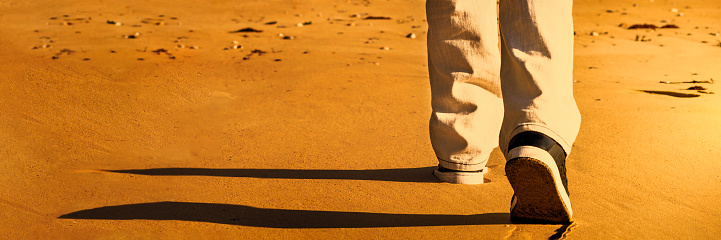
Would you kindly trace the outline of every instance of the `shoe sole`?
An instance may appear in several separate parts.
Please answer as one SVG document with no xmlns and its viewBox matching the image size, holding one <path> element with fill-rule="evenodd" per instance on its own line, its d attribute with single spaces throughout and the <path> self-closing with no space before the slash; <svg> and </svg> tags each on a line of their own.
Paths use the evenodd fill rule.
<svg viewBox="0 0 721 240">
<path fill-rule="evenodd" d="M 511 208 L 511 221 L 516 222 L 549 223 L 567 223 L 571 222 L 572 212 L 570 200 L 566 191 L 562 184 L 559 171 L 552 157 L 544 150 L 530 146 L 522 146 L 513 149 L 509 154 L 510 159 L 506 164 L 505 171 L 508 179 L 514 191 L 514 197 Z"/>
<path fill-rule="evenodd" d="M 474 172 L 443 172 L 436 170 L 432 174 L 441 181 L 450 183 L 459 184 L 475 185 L 484 183 L 484 174 L 489 171 L 485 167 L 482 171 Z"/>
</svg>

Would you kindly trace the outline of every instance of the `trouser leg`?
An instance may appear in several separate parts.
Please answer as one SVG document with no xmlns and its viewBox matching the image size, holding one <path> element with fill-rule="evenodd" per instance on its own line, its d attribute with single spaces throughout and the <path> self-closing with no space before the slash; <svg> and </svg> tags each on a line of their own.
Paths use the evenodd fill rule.
<svg viewBox="0 0 721 240">
<path fill-rule="evenodd" d="M 499 7 L 499 20 L 501 36 L 501 77 L 504 108 L 504 118 L 500 135 L 500 146 L 505 155 L 509 152 L 508 143 L 513 136 L 524 131 L 534 131 L 543 133 L 558 142 L 568 155 L 579 130 L 580 124 L 580 115 L 573 96 L 572 84 L 573 44 L 572 0 L 501 0 Z"/>
<path fill-rule="evenodd" d="M 470 171 L 479 170 L 484 167 L 492 150 L 498 145 L 498 138 L 503 115 L 500 80 L 501 60 L 498 44 L 497 4 L 495 0 L 427 0 L 426 5 L 429 28 L 428 35 L 429 72 L 432 96 L 432 114 L 429 124 L 431 143 L 442 167 L 451 169 Z"/>
</svg>

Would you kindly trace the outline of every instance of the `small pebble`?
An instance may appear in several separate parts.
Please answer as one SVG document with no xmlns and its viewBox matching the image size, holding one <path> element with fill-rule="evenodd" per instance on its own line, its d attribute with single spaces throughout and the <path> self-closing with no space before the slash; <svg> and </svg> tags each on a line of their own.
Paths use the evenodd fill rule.
<svg viewBox="0 0 721 240">
<path fill-rule="evenodd" d="M 382 50 L 390 50 L 390 48 L 386 46 L 379 48 Z"/>
<path fill-rule="evenodd" d="M 592 31 L 590 35 L 593 36 L 599 36 L 600 34 L 599 33 L 594 31 L 593 33 Z"/>
<path fill-rule="evenodd" d="M 411 34 L 406 35 L 406 38 L 415 39 L 416 39 L 416 35 L 413 33 L 409 33 Z"/>
</svg>

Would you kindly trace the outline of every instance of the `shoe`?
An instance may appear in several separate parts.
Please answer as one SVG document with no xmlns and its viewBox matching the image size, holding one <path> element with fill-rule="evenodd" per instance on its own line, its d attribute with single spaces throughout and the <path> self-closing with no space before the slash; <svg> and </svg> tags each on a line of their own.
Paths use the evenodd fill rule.
<svg viewBox="0 0 721 240">
<path fill-rule="evenodd" d="M 437 169 L 432 174 L 441 181 L 450 183 L 459 184 L 466 184 L 470 185 L 481 184 L 484 182 L 484 174 L 488 172 L 487 167 L 477 171 L 463 171 L 448 169 L 443 167 L 439 165 Z"/>
<path fill-rule="evenodd" d="M 549 223 L 569 223 L 572 219 L 572 209 L 568 191 L 565 164 L 566 154 L 560 145 L 549 137 L 541 133 L 528 131 L 517 134 L 510 142 L 508 155 L 505 169 L 506 175 L 514 191 L 514 195 L 511 202 L 510 216 L 512 222 Z"/>
</svg>

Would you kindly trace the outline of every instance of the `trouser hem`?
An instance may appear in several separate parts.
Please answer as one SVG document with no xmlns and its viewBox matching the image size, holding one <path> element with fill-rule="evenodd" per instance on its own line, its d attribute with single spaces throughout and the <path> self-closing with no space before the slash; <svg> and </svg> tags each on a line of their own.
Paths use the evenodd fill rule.
<svg viewBox="0 0 721 240">
<path fill-rule="evenodd" d="M 487 158 L 486 160 L 476 163 L 466 163 L 454 162 L 438 158 L 439 164 L 441 166 L 445 168 L 454 170 L 463 171 L 478 171 L 483 170 L 488 160 Z"/>
</svg>

